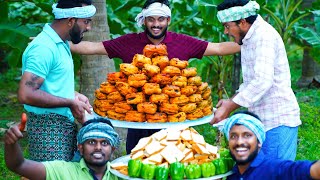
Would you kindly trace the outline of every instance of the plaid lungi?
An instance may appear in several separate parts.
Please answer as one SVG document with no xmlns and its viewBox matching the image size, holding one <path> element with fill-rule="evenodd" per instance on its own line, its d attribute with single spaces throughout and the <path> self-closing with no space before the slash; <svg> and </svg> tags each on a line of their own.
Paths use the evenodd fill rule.
<svg viewBox="0 0 320 180">
<path fill-rule="evenodd" d="M 50 114 L 42 114 L 28 113 L 27 129 L 28 135 L 29 151 L 30 159 L 37 161 L 41 161 L 62 160 L 70 161 L 73 157 L 74 153 L 76 149 L 76 137 L 77 131 L 76 124 L 70 121 L 67 117 L 57 114 L 52 113 Z"/>
</svg>

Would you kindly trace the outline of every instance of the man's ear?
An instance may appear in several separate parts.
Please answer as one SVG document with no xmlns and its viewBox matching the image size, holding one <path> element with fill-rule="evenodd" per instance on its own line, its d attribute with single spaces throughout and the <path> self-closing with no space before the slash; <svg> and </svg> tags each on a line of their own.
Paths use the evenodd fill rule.
<svg viewBox="0 0 320 180">
<path fill-rule="evenodd" d="M 83 156 L 83 145 L 82 144 L 78 144 L 78 148 L 81 156 Z"/>
<path fill-rule="evenodd" d="M 168 25 L 170 25 L 171 21 L 171 17 L 166 18 L 168 19 Z"/>
<path fill-rule="evenodd" d="M 73 27 L 73 26 L 76 22 L 76 18 L 68 18 L 68 26 Z"/>
</svg>

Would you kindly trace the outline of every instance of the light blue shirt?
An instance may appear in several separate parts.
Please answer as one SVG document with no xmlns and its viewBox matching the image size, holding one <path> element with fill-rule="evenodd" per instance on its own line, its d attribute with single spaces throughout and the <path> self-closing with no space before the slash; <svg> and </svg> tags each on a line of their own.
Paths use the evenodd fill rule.
<svg viewBox="0 0 320 180">
<path fill-rule="evenodd" d="M 42 32 L 30 43 L 26 49 L 23 54 L 22 61 L 22 74 L 26 71 L 34 74 L 44 79 L 44 81 L 40 88 L 42 90 L 52 95 L 64 98 L 74 99 L 75 95 L 74 84 L 74 69 L 72 56 L 69 45 L 67 41 L 63 42 L 63 41 L 55 31 L 51 28 L 50 24 L 46 24 L 44 27 Z M 68 117 L 72 122 L 74 119 L 71 112 L 70 107 L 45 108 L 32 106 L 25 104 L 24 107 L 28 112 L 32 112 L 38 114 L 45 114 L 54 113 L 62 115 Z"/>
</svg>

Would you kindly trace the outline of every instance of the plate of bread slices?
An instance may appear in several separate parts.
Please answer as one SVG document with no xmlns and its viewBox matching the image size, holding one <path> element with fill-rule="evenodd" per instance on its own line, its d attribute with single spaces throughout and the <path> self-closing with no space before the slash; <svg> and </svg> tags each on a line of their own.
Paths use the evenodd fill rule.
<svg viewBox="0 0 320 180">
<path fill-rule="evenodd" d="M 136 146 L 132 149 L 131 154 L 116 159 L 111 162 L 111 173 L 123 179 L 144 179 L 143 171 L 144 171 L 142 167 L 148 165 L 155 168 L 160 167 L 169 168 L 168 179 L 172 176 L 170 168 L 176 167 L 177 163 L 182 164 L 184 169 L 182 173 L 184 179 L 188 179 L 187 169 L 189 165 L 194 165 L 205 166 L 214 164 L 213 161 L 217 161 L 222 159 L 222 153 L 220 156 L 220 149 L 216 146 L 211 145 L 205 142 L 204 137 L 191 127 L 182 127 L 178 128 L 170 128 L 161 130 L 148 137 L 141 138 Z M 203 177 L 205 173 L 201 173 L 197 179 L 205 180 L 210 179 L 219 179 L 231 175 L 232 173 L 231 169 L 232 165 L 227 167 L 222 173 L 222 171 L 218 172 L 219 166 L 224 166 L 220 164 L 215 166 L 215 170 L 211 171 L 211 176 Z M 155 179 L 155 172 L 150 171 L 149 179 Z M 142 168 L 138 173 L 137 167 L 140 163 Z M 132 168 L 136 169 L 136 172 L 133 172 Z M 129 161 L 135 161 L 134 163 Z M 205 169 L 199 171 L 205 171 Z"/>
</svg>

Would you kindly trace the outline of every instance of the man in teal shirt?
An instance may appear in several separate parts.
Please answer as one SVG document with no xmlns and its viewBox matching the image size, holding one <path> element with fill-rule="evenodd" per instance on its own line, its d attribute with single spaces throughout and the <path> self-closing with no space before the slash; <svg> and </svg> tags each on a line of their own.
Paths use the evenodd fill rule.
<svg viewBox="0 0 320 180">
<path fill-rule="evenodd" d="M 81 124 L 85 122 L 84 118 L 85 111 L 90 112 L 91 106 L 87 97 L 79 93 L 75 92 L 74 83 L 74 68 L 72 56 L 68 42 L 69 39 L 74 43 L 79 43 L 86 31 L 90 30 L 91 17 L 95 14 L 96 8 L 91 4 L 91 0 L 59 0 L 57 4 L 53 4 L 53 13 L 56 19 L 50 24 L 46 24 L 41 32 L 28 46 L 23 54 L 22 61 L 22 77 L 19 85 L 18 98 L 21 104 L 22 102 L 28 115 L 28 136 L 30 159 L 38 161 L 57 160 L 71 160 L 76 149 L 76 143 L 75 138 L 77 130 L 74 121 L 75 117 Z"/>
<path fill-rule="evenodd" d="M 84 123 L 77 136 L 78 148 L 82 157 L 80 162 L 69 162 L 60 160 L 40 162 L 29 160 L 24 158 L 19 145 L 18 142 L 23 136 L 17 125 L 12 127 L 6 132 L 4 139 L 5 145 L 5 159 L 7 167 L 12 171 L 29 179 L 45 179 L 49 180 L 51 179 L 58 180 L 67 179 L 86 180 L 90 179 L 99 180 L 115 180 L 119 179 L 110 172 L 110 158 L 115 149 L 119 146 L 119 135 L 115 132 L 111 123 L 107 120 L 100 118 L 90 120 Z"/>
</svg>

